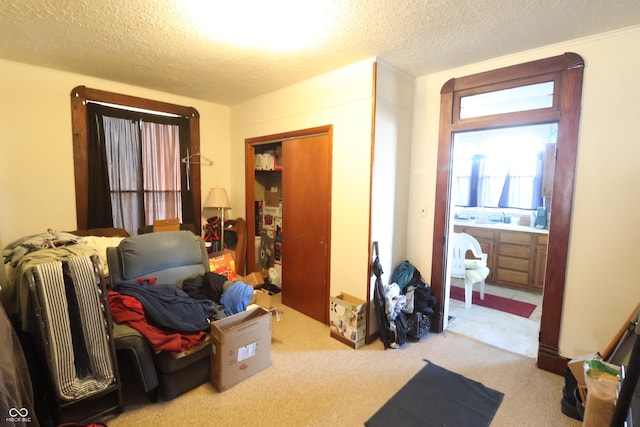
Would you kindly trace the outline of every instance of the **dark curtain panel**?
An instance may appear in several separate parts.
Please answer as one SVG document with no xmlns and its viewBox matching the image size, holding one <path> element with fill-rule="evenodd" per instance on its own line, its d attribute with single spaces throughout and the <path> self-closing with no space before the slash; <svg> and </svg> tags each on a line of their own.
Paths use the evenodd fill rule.
<svg viewBox="0 0 640 427">
<path fill-rule="evenodd" d="M 473 207 L 479 206 L 478 199 L 478 195 L 480 191 L 480 179 L 483 168 L 484 163 L 487 157 L 483 155 L 474 155 L 472 158 L 472 165 L 471 170 L 469 191 L 468 206 Z"/>
<path fill-rule="evenodd" d="M 510 170 L 508 171 L 499 201 L 498 207 L 503 208 L 515 208 L 529 210 L 534 210 L 543 205 L 542 197 L 541 193 L 542 189 L 543 167 L 543 153 L 539 152 L 536 156 L 535 174 L 533 177 L 529 176 L 513 176 Z"/>
<path fill-rule="evenodd" d="M 532 209 L 536 209 L 539 207 L 544 206 L 542 194 L 543 179 L 544 173 L 544 152 L 539 152 L 537 156 L 536 170 L 536 174 L 534 178 L 533 186 L 532 203 Z"/>
<path fill-rule="evenodd" d="M 498 207 L 505 208 L 509 208 L 509 202 L 510 197 L 509 196 L 511 192 L 511 182 L 512 178 L 511 175 L 511 171 L 509 170 L 506 177 L 498 205 Z"/>
<path fill-rule="evenodd" d="M 103 113 L 102 107 L 96 104 L 87 103 L 87 112 L 89 124 L 88 129 L 89 148 L 88 149 L 88 168 L 89 174 L 88 181 L 88 219 L 87 224 L 88 228 L 100 228 L 113 226 L 113 221 L 109 185 L 107 156 L 105 144 L 104 127 L 102 119 Z"/>
<path fill-rule="evenodd" d="M 506 174 L 490 170 L 486 163 L 487 159 L 485 155 L 474 155 L 471 159 L 471 168 L 469 178 L 468 192 L 458 194 L 457 206 L 468 207 L 486 207 L 534 210 L 543 205 L 541 194 L 543 173 L 543 153 L 539 152 L 536 156 L 535 175 L 515 175 L 510 167 Z"/>
</svg>

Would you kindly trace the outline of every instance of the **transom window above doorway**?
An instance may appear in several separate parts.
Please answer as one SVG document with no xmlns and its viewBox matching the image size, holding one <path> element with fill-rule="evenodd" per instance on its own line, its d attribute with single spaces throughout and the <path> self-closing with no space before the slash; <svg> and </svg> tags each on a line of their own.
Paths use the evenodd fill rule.
<svg viewBox="0 0 640 427">
<path fill-rule="evenodd" d="M 460 102 L 460 119 L 464 119 L 485 116 L 507 113 L 548 108 L 553 107 L 554 81 L 539 83 L 521 86 L 461 97 Z"/>
</svg>

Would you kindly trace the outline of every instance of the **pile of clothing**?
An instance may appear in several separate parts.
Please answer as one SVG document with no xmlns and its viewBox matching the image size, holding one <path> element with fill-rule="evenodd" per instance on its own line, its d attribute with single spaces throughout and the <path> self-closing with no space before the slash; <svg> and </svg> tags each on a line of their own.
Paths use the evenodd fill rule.
<svg viewBox="0 0 640 427">
<path fill-rule="evenodd" d="M 392 330 L 396 338 L 391 347 L 396 348 L 406 343 L 407 339 L 419 340 L 428 333 L 430 325 L 430 319 L 434 312 L 437 299 L 432 294 L 430 286 L 424 281 L 419 271 L 408 261 L 404 261 L 395 268 L 389 283 L 384 285 L 385 301 L 385 311 Z"/>
<path fill-rule="evenodd" d="M 122 281 L 114 284 L 108 295 L 111 312 L 116 321 L 130 326 L 145 336 L 155 351 L 166 350 L 177 354 L 185 351 L 206 340 L 206 334 L 210 329 L 210 323 L 221 318 L 244 311 L 253 299 L 253 287 L 240 281 L 232 282 L 222 275 L 210 271 L 204 274 L 184 281 L 181 288 L 171 284 L 157 284 L 155 278 L 151 277 L 140 278 L 134 281 Z"/>
</svg>

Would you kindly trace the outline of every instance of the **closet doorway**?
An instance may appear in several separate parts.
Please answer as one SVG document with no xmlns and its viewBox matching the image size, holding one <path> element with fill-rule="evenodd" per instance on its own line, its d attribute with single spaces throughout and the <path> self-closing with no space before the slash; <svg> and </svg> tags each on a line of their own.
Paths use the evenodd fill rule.
<svg viewBox="0 0 640 427">
<path fill-rule="evenodd" d="M 566 366 L 566 359 L 559 354 L 559 342 L 566 274 L 566 264 L 568 255 L 577 149 L 584 62 L 580 56 L 572 52 L 557 56 L 450 80 L 442 88 L 441 97 L 434 223 L 432 269 L 431 282 L 434 294 L 440 302 L 434 325 L 437 332 L 443 331 L 445 306 L 442 302 L 447 298 L 447 272 L 448 236 L 451 229 L 453 215 L 451 211 L 451 173 L 453 137 L 455 133 L 486 129 L 496 129 L 528 124 L 558 123 L 558 133 L 551 204 L 549 208 L 550 216 L 547 256 L 544 277 L 543 305 L 539 337 L 537 367 L 562 375 Z M 485 94 L 509 96 L 514 89 L 534 86 L 541 84 L 551 84 L 554 89 L 548 105 L 536 107 L 527 106 L 516 111 L 495 109 L 477 114 L 474 108 L 464 108 L 463 104 L 473 107 L 474 101 L 482 99 Z"/>
<path fill-rule="evenodd" d="M 247 257 L 249 269 L 279 268 L 281 272 L 282 303 L 306 315 L 326 324 L 328 320 L 328 307 L 330 291 L 331 217 L 332 145 L 332 126 L 314 128 L 247 139 L 245 143 L 245 178 L 247 227 L 255 237 L 255 247 L 250 244 Z M 280 194 L 280 202 L 277 211 L 282 215 L 273 227 L 265 223 L 264 209 L 265 201 L 263 194 L 268 192 Z M 276 153 L 276 162 L 274 168 L 269 163 L 264 171 L 259 159 L 257 171 L 256 155 L 260 156 L 267 151 Z M 275 261 L 270 256 L 270 244 L 276 245 L 273 250 Z"/>
</svg>

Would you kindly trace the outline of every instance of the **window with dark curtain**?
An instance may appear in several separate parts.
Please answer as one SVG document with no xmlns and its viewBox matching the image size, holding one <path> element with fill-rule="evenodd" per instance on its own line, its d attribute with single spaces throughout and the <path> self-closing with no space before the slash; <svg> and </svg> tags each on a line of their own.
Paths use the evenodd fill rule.
<svg viewBox="0 0 640 427">
<path fill-rule="evenodd" d="M 542 186 L 544 175 L 544 152 L 547 144 L 557 142 L 557 124 L 550 123 L 498 129 L 490 129 L 458 133 L 454 135 L 453 153 L 452 198 L 455 205 L 459 207 L 534 210 L 543 205 Z"/>
<path fill-rule="evenodd" d="M 524 159 L 514 159 L 510 162 L 477 154 L 458 165 L 456 179 L 457 187 L 455 205 L 461 207 L 488 207 L 533 210 L 543 205 L 541 195 L 543 172 L 543 152 L 537 152 L 535 157 Z"/>
<path fill-rule="evenodd" d="M 191 200 L 191 190 L 185 164 L 179 160 L 189 154 L 189 128 L 187 119 L 127 110 L 89 102 L 87 106 L 88 126 L 88 224 L 88 228 L 115 227 L 124 228 L 131 234 L 137 234 L 140 227 L 153 224 L 155 220 L 177 218 L 182 222 L 193 223 L 194 217 Z"/>
</svg>

